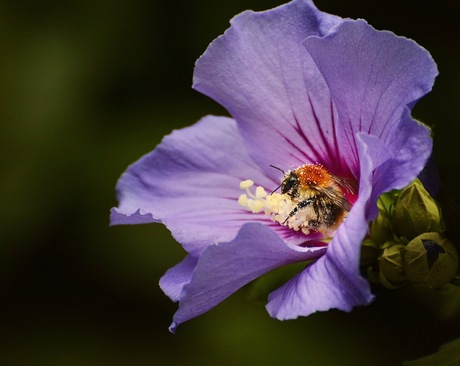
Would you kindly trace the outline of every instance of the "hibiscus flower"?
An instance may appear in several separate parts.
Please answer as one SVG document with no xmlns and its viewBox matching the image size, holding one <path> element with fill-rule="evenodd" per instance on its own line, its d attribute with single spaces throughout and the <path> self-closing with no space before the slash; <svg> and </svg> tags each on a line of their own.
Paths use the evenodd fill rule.
<svg viewBox="0 0 460 366">
<path fill-rule="evenodd" d="M 170 329 L 174 331 L 178 325 L 209 310 L 243 286 L 275 268 L 297 262 L 306 262 L 305 268 L 280 288 L 270 294 L 266 307 L 270 315 L 278 319 L 291 319 L 334 308 L 349 311 L 355 306 L 369 304 L 373 299 L 369 283 L 360 274 L 359 262 L 361 245 L 369 230 L 369 223 L 378 213 L 376 202 L 382 193 L 408 185 L 423 170 L 432 148 L 430 129 L 411 118 L 411 108 L 432 86 L 438 70 L 429 53 L 414 42 L 385 31 L 377 31 L 363 20 L 344 19 L 319 11 L 310 0 L 296 0 L 264 12 L 246 11 L 232 19 L 230 28 L 212 43 L 196 64 L 193 87 L 223 105 L 232 117 L 207 116 L 195 124 L 166 136 L 154 150 L 130 166 L 120 179 L 117 186 L 119 206 L 111 211 L 111 224 L 163 223 L 187 252 L 185 259 L 167 272 L 160 280 L 161 289 L 179 306 Z M 319 169 L 318 177 L 330 185 L 320 191 L 317 179 L 300 180 L 300 172 Z"/>
</svg>

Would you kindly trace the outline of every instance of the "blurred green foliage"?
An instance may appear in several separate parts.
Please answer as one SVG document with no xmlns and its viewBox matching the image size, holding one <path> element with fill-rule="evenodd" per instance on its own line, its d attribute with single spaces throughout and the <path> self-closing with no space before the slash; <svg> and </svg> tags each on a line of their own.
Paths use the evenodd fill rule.
<svg viewBox="0 0 460 366">
<path fill-rule="evenodd" d="M 2 173 L 0 183 L 1 212 L 0 239 L 0 363 L 7 365 L 240 365 L 266 364 L 357 365 L 388 365 L 423 356 L 457 335 L 458 320 L 443 320 L 420 306 L 418 299 L 402 291 L 380 292 L 374 305 L 345 314 L 333 311 L 290 322 L 281 322 L 270 319 L 261 303 L 247 300 L 248 291 L 241 291 L 210 312 L 182 326 L 175 336 L 166 331 L 176 307 L 159 289 L 157 283 L 163 273 L 182 258 L 184 252 L 161 225 L 108 228 L 109 209 L 117 204 L 114 191 L 116 180 L 129 164 L 154 148 L 170 130 L 192 124 L 205 114 L 226 114 L 220 106 L 190 88 L 194 62 L 212 40 L 226 29 L 230 18 L 244 9 L 264 10 L 283 3 L 275 0 L 235 0 L 224 2 L 205 0 L 42 0 L 0 0 L 0 128 Z M 318 0 L 317 5 L 323 10 L 346 17 L 363 18 L 378 29 L 388 29 L 413 39 L 431 51 L 441 71 L 433 92 L 415 108 L 415 117 L 434 126 L 436 160 L 445 163 L 458 163 L 460 134 L 458 92 L 459 79 L 458 2 L 451 0 L 425 4 L 416 0 L 375 2 L 352 0 L 346 2 Z"/>
</svg>

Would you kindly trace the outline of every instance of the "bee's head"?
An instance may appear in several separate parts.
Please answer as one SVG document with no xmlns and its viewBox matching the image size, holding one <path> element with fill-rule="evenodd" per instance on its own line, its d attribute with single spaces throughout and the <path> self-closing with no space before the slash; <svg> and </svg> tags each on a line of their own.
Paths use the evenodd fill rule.
<svg viewBox="0 0 460 366">
<path fill-rule="evenodd" d="M 298 177 L 294 171 L 291 171 L 286 173 L 285 177 L 281 184 L 281 190 L 282 194 L 288 193 L 291 196 L 296 196 L 298 191 L 299 181 Z"/>
</svg>

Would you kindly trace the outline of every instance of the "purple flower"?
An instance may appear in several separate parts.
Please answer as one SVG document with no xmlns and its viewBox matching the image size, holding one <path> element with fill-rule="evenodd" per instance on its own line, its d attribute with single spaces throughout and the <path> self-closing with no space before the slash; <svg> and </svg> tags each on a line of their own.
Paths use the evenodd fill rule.
<svg viewBox="0 0 460 366">
<path fill-rule="evenodd" d="M 276 319 L 290 319 L 333 308 L 349 311 L 355 306 L 368 304 L 373 299 L 368 282 L 359 273 L 360 246 L 368 231 L 368 223 L 377 216 L 376 201 L 383 192 L 404 187 L 417 177 L 431 153 L 432 143 L 429 129 L 411 118 L 410 110 L 417 100 L 431 89 L 437 72 L 436 66 L 429 53 L 414 42 L 385 31 L 377 31 L 362 20 L 350 20 L 320 12 L 310 0 L 296 0 L 266 12 L 246 11 L 231 20 L 232 27 L 213 42 L 196 64 L 193 88 L 217 100 L 234 118 L 207 116 L 193 126 L 171 133 L 154 150 L 129 167 L 117 184 L 119 207 L 111 210 L 111 224 L 163 223 L 188 253 L 183 261 L 168 271 L 160 281 L 161 288 L 172 300 L 180 303 L 170 329 L 209 310 L 241 287 L 274 268 L 299 261 L 316 260 L 270 296 L 266 308 Z M 322 167 L 333 183 L 325 190 L 317 190 L 313 183 L 302 183 L 296 191 L 288 180 L 291 173 L 301 172 L 302 167 Z M 275 198 L 282 208 L 268 202 Z M 241 197 L 240 184 L 248 193 Z M 257 187 L 256 191 L 250 187 L 253 181 Z"/>
</svg>

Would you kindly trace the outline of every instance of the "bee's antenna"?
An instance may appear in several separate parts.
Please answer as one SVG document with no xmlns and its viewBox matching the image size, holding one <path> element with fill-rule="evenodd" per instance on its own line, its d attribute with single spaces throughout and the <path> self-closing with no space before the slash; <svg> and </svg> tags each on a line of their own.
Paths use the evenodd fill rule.
<svg viewBox="0 0 460 366">
<path fill-rule="evenodd" d="M 270 167 L 274 168 L 280 171 L 284 174 L 285 174 L 285 171 L 280 168 L 270 164 Z"/>
<path fill-rule="evenodd" d="M 274 190 L 269 194 L 271 195 L 277 191 L 282 185 L 281 183 L 275 190 Z"/>
<path fill-rule="evenodd" d="M 284 174 L 285 174 L 285 171 L 280 168 L 270 164 L 270 168 L 271 167 L 280 171 Z M 282 182 L 277 188 L 270 193 L 270 195 L 271 195 L 277 191 L 282 185 Z"/>
</svg>

